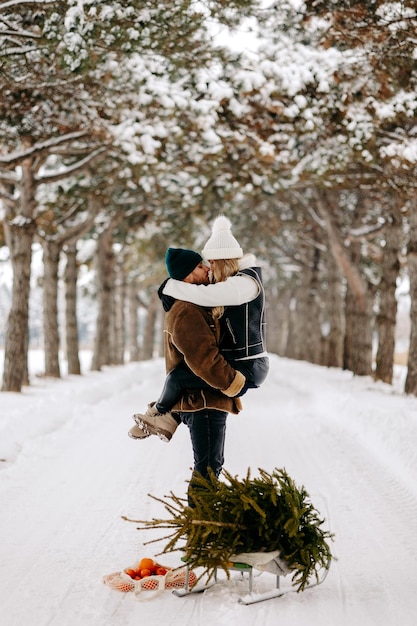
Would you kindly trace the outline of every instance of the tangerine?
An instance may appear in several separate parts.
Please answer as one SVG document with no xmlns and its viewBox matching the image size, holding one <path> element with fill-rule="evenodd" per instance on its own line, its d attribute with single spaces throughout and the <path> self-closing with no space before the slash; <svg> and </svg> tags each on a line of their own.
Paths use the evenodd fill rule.
<svg viewBox="0 0 417 626">
<path fill-rule="evenodd" d="M 151 575 L 151 570 L 147 568 L 143 568 L 145 569 L 141 569 L 140 572 L 141 577 L 143 578 L 147 577 Z"/>
<path fill-rule="evenodd" d="M 155 564 L 154 560 L 150 558 L 142 558 L 137 568 L 138 572 L 144 569 L 148 569 L 151 570 L 154 568 Z"/>
<path fill-rule="evenodd" d="M 136 571 L 130 568 L 127 568 L 124 572 L 132 578 L 134 578 L 136 574 Z"/>
</svg>

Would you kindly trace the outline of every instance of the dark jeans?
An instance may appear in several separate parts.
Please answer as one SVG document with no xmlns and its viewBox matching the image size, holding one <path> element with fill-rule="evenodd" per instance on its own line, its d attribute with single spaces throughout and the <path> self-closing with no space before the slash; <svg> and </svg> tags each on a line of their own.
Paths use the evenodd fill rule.
<svg viewBox="0 0 417 626">
<path fill-rule="evenodd" d="M 161 413 L 165 413 L 169 411 L 181 397 L 185 389 L 206 389 L 211 387 L 206 382 L 197 376 L 185 365 L 178 366 L 167 375 L 161 395 L 156 403 L 156 407 Z M 262 357 L 260 358 L 229 362 L 232 367 L 242 373 L 246 378 L 246 383 L 239 396 L 243 395 L 250 388 L 257 388 L 264 382 L 269 370 L 269 361 L 268 357 Z"/>
<path fill-rule="evenodd" d="M 212 469 L 217 478 L 220 474 L 224 461 L 224 452 L 226 429 L 227 412 L 213 409 L 205 409 L 194 412 L 180 412 L 181 421 L 188 426 L 192 445 L 194 461 L 193 473 L 197 473 L 208 479 L 208 468 Z M 189 493 L 193 486 L 192 478 L 189 487 Z M 189 496 L 189 503 L 192 507 L 192 501 Z"/>
</svg>

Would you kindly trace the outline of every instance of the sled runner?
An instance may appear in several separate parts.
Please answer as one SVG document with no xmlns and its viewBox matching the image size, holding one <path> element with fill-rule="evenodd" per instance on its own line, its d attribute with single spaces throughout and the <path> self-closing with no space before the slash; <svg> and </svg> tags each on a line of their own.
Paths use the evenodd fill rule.
<svg viewBox="0 0 417 626">
<path fill-rule="evenodd" d="M 254 572 L 255 566 L 247 563 L 237 561 L 229 563 L 228 570 L 240 573 L 242 578 L 247 577 L 248 583 L 248 593 L 238 598 L 240 604 L 248 605 L 287 595 L 289 593 L 297 593 L 295 588 L 281 589 L 280 585 L 281 581 L 281 577 L 287 575 L 288 571 L 274 574 L 275 580 L 275 585 L 271 590 L 264 592 L 254 592 Z M 197 583 L 194 587 L 190 582 L 190 576 L 192 572 L 190 565 L 186 563 L 185 583 L 182 589 L 174 589 L 172 593 L 178 597 L 184 597 L 188 595 L 203 592 L 212 587 L 218 583 L 217 570 L 213 580 L 206 584 Z M 327 576 L 328 570 L 325 570 L 323 575 L 314 583 L 307 585 L 305 589 L 312 588 L 322 583 Z M 262 567 L 261 572 L 268 571 L 268 567 Z"/>
</svg>

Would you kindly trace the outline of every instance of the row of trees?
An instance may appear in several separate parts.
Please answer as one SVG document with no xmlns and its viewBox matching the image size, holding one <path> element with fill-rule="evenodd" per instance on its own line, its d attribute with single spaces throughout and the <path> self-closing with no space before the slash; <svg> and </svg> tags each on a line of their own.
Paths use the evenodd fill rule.
<svg viewBox="0 0 417 626">
<path fill-rule="evenodd" d="M 93 368 L 123 360 L 127 336 L 131 358 L 138 358 L 137 303 L 145 304 L 149 312 L 142 355 L 151 356 L 158 305 L 154 290 L 164 276 L 163 257 L 167 244 L 200 247 L 208 235 L 210 220 L 221 211 L 231 217 L 237 239 L 263 262 L 268 296 L 269 349 L 290 357 L 348 369 L 359 375 L 373 374 L 379 379 L 392 382 L 396 316 L 396 288 L 401 275 L 409 274 L 412 318 L 406 391 L 417 395 L 417 217 L 415 175 L 417 154 L 415 137 L 417 102 L 415 49 L 417 18 L 414 2 L 286 0 L 269 4 L 248 1 L 164 2 L 22 2 L 0 3 L 2 57 L 0 119 L 0 195 L 3 205 L 3 232 L 14 270 L 13 298 L 7 327 L 3 389 L 18 391 L 27 380 L 28 310 L 32 241 L 41 240 L 44 251 L 45 374 L 59 377 L 57 303 L 59 257 L 65 251 L 66 339 L 70 373 L 79 373 L 77 334 L 77 242 L 86 237 L 95 239 L 98 312 Z M 245 17 L 258 37 L 257 45 L 237 53 L 219 47 L 214 36 L 221 23 L 233 27 Z M 373 367 L 373 342 L 377 336 L 376 363 Z"/>
</svg>

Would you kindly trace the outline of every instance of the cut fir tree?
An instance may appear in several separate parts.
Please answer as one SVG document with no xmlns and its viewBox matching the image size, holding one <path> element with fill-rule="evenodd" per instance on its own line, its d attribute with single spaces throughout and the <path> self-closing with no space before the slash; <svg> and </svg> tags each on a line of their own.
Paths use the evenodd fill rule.
<svg viewBox="0 0 417 626">
<path fill-rule="evenodd" d="M 276 468 L 271 474 L 259 468 L 259 477 L 252 478 L 248 469 L 245 479 L 240 480 L 224 470 L 221 475 L 225 480 L 218 479 L 211 471 L 208 480 L 199 475 L 193 475 L 189 496 L 192 505 L 172 493 L 162 499 L 150 496 L 163 504 L 170 515 L 169 519 L 155 519 L 142 522 L 144 528 L 156 528 L 173 530 L 168 535 L 154 541 L 168 540 L 161 554 L 182 550 L 184 559 L 192 568 L 203 567 L 210 580 L 220 566 L 229 575 L 230 562 L 243 553 L 274 552 L 279 550 L 279 558 L 293 574 L 292 579 L 293 585 L 298 585 L 297 591 L 304 590 L 313 576 L 318 581 L 320 571 L 329 569 L 332 557 L 328 540 L 333 540 L 333 535 L 322 527 L 325 520 L 320 518 L 304 487 L 298 488 L 285 470 Z"/>
</svg>

